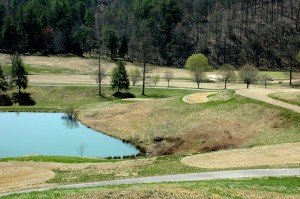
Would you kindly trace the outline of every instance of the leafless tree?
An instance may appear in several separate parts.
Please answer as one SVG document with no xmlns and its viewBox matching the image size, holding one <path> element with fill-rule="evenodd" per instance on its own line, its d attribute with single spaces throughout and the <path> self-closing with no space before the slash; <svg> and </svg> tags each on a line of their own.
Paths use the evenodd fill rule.
<svg viewBox="0 0 300 199">
<path fill-rule="evenodd" d="M 129 73 L 129 76 L 131 81 L 134 87 L 138 82 L 139 82 L 142 76 L 141 75 L 141 71 L 137 68 L 133 68 L 135 69 L 131 69 Z"/>
<path fill-rule="evenodd" d="M 156 74 L 152 76 L 151 79 L 155 87 L 157 84 L 160 80 L 160 76 L 157 74 Z"/>
<path fill-rule="evenodd" d="M 79 155 L 80 153 L 80 157 L 83 157 L 83 154 L 85 150 L 86 146 L 85 144 L 81 144 L 80 146 L 79 144 L 78 150 L 77 148 Z"/>
<path fill-rule="evenodd" d="M 260 79 L 263 84 L 264 84 L 265 88 L 267 88 L 267 84 L 269 80 L 270 82 L 270 78 L 271 79 L 269 75 L 265 73 L 263 73 L 260 75 Z"/>
<path fill-rule="evenodd" d="M 247 89 L 249 88 L 250 84 L 251 84 L 257 80 L 259 71 L 255 66 L 251 65 L 244 65 L 240 70 L 240 77 L 243 82 L 247 85 Z"/>
<path fill-rule="evenodd" d="M 231 81 L 235 80 L 236 76 L 235 75 L 235 70 L 234 66 L 233 66 L 229 64 L 226 64 L 221 67 L 220 68 L 218 72 L 218 78 L 222 81 L 223 81 L 225 85 L 225 89 L 227 89 L 227 83 Z"/>
<path fill-rule="evenodd" d="M 172 81 L 173 80 L 175 76 L 173 72 L 170 70 L 166 70 L 165 74 L 164 75 L 165 80 L 166 79 L 168 83 L 168 87 L 170 87 L 170 81 Z"/>
</svg>

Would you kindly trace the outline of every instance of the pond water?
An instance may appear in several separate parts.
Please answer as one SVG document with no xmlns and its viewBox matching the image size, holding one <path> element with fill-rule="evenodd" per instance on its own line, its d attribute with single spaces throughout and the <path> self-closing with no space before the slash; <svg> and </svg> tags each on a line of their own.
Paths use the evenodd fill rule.
<svg viewBox="0 0 300 199">
<path fill-rule="evenodd" d="M 127 144 L 119 140 L 93 130 L 76 121 L 66 119 L 62 113 L 0 113 L 0 158 L 9 157 L 18 157 L 32 155 L 59 156 L 76 156 L 91 157 L 100 157 L 117 156 L 134 155 L 139 152 L 133 145 Z"/>
</svg>

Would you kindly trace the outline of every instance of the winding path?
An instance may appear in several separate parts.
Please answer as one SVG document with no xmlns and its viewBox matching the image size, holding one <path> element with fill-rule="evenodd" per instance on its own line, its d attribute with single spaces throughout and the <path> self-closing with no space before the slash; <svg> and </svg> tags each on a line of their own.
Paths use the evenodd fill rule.
<svg viewBox="0 0 300 199">
<path fill-rule="evenodd" d="M 236 93 L 245 97 L 257 100 L 271 104 L 277 106 L 281 107 L 300 113 L 300 106 L 294 105 L 277 100 L 276 100 L 269 97 L 267 96 L 272 93 L 292 92 L 300 92 L 300 89 L 266 89 L 257 88 L 253 89 L 246 89 L 236 90 Z"/>
<path fill-rule="evenodd" d="M 22 194 L 34 192 L 40 192 L 55 189 L 69 189 L 88 188 L 104 186 L 110 186 L 128 184 L 139 184 L 152 183 L 171 182 L 194 181 L 216 180 L 219 179 L 240 179 L 244 178 L 265 177 L 271 177 L 294 176 L 300 176 L 300 169 L 296 168 L 297 169 L 262 169 L 242 170 L 220 171 L 211 172 L 193 173 L 185 174 L 169 175 L 161 176 L 145 177 L 130 179 L 125 179 L 108 181 L 87 183 L 66 185 L 52 186 L 34 189 L 19 191 L 0 194 L 0 197 L 6 196 L 14 194 Z"/>
</svg>

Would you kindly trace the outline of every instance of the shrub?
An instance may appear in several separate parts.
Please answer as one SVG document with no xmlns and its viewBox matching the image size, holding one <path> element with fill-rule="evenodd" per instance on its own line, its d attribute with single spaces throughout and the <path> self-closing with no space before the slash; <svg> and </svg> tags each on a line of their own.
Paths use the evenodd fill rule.
<svg viewBox="0 0 300 199">
<path fill-rule="evenodd" d="M 129 98 L 135 98 L 135 95 L 131 93 L 125 92 L 127 93 L 117 92 L 113 94 L 113 97 L 120 99 Z"/>
<path fill-rule="evenodd" d="M 0 106 L 12 106 L 13 104 L 12 100 L 11 99 L 8 95 L 2 94 L 0 96 Z"/>
<path fill-rule="evenodd" d="M 35 105 L 35 102 L 31 97 L 29 93 L 25 93 L 19 92 L 21 93 L 13 93 L 12 96 L 12 101 L 15 103 L 17 103 L 22 106 L 31 106 Z"/>
</svg>

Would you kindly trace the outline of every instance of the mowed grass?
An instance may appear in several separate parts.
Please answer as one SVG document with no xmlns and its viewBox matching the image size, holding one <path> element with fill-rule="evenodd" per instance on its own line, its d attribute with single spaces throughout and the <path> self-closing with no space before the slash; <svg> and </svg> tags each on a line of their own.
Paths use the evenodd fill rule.
<svg viewBox="0 0 300 199">
<path fill-rule="evenodd" d="M 270 145 L 279 143 L 294 142 L 300 141 L 300 114 L 236 95 L 232 91 L 216 94 L 211 97 L 211 101 L 206 103 L 189 105 L 181 101 L 185 93 L 179 93 L 173 97 L 138 103 L 101 105 L 95 106 L 86 106 L 84 110 L 80 111 L 79 118 L 89 126 L 113 136 L 126 140 L 130 140 L 134 144 L 144 147 L 152 155 L 182 154 L 204 152 L 234 148 L 241 148 L 264 145 Z"/>
<path fill-rule="evenodd" d="M 112 94 L 116 91 L 112 91 L 110 87 L 105 86 L 102 88 L 103 90 L 104 97 L 100 97 L 98 94 L 98 86 L 29 86 L 26 90 L 26 92 L 31 93 L 32 98 L 36 101 L 36 106 L 21 106 L 15 105 L 11 107 L 0 107 L 0 111 L 28 111 L 57 112 L 63 112 L 67 108 L 71 106 L 75 107 L 79 111 L 89 105 L 91 106 L 98 105 L 105 106 L 110 104 L 127 103 L 119 99 L 112 97 Z M 146 96 L 141 96 L 141 89 L 134 87 L 127 91 L 133 93 L 136 97 L 141 98 L 165 98 L 173 96 L 179 94 L 177 93 L 188 94 L 193 91 L 182 91 L 163 89 L 146 89 Z M 16 90 L 11 90 L 8 92 L 16 92 Z"/>
<path fill-rule="evenodd" d="M 286 93 L 273 93 L 269 95 L 268 96 L 274 99 L 275 99 L 288 103 L 300 106 L 300 92 L 292 92 L 288 93 L 284 92 Z"/>
<path fill-rule="evenodd" d="M 35 192 L 27 194 L 20 194 L 3 197 L 5 199 L 15 198 L 22 199 L 48 198 L 65 199 L 70 198 L 74 199 L 81 198 L 158 198 L 234 198 L 295 198 L 299 197 L 300 191 L 300 177 L 270 177 L 268 178 L 262 178 L 238 180 L 220 180 L 208 181 L 186 182 L 178 182 L 154 184 L 125 185 L 83 189 L 52 190 L 43 192 Z"/>
<path fill-rule="evenodd" d="M 78 71 L 70 69 L 56 67 L 46 66 L 34 66 L 26 64 L 24 64 L 26 72 L 30 75 L 45 74 L 78 74 Z M 9 65 L 5 65 L 1 67 L 3 68 L 4 74 L 8 75 L 11 74 L 11 66 Z"/>
</svg>

